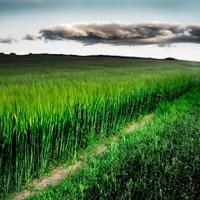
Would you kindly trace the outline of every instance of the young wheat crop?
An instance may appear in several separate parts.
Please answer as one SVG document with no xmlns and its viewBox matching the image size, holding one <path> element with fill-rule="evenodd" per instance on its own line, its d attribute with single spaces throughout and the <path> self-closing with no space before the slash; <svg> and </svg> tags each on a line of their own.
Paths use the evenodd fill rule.
<svg viewBox="0 0 200 200">
<path fill-rule="evenodd" d="M 66 160 L 70 157 L 75 156 L 79 150 L 87 147 L 101 138 L 118 131 L 133 119 L 141 115 L 152 111 L 160 101 L 173 100 L 184 93 L 191 88 L 199 83 L 199 64 L 190 62 L 172 61 L 138 60 L 111 58 L 84 58 L 43 56 L 36 56 L 28 57 L 24 56 L 10 59 L 6 57 L 0 57 L 0 89 L 1 93 L 0 104 L 0 191 L 20 190 L 26 181 L 44 174 L 50 165 Z"/>
</svg>

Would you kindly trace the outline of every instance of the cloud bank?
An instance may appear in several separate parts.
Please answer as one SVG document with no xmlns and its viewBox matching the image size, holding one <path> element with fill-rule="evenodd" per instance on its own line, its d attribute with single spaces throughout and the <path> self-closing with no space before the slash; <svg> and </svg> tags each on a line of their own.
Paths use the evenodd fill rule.
<svg viewBox="0 0 200 200">
<path fill-rule="evenodd" d="M 186 26 L 176 23 L 152 23 L 134 24 L 112 23 L 99 23 L 76 23 L 72 24 L 60 25 L 42 29 L 39 31 L 41 38 L 44 38 L 46 40 L 72 40 L 79 41 L 86 45 L 90 45 L 98 43 L 103 43 L 115 45 L 143 45 L 156 44 L 162 46 L 177 43 L 200 43 L 200 25 L 190 25 Z"/>
</svg>

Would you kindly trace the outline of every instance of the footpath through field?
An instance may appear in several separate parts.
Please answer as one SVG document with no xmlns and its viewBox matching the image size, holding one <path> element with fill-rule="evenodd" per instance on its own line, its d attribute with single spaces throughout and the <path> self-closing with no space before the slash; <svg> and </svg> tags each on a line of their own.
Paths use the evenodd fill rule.
<svg viewBox="0 0 200 200">
<path fill-rule="evenodd" d="M 109 147 L 110 149 L 111 145 L 109 144 L 117 143 L 119 140 L 119 135 L 115 135 L 110 138 L 111 143 L 108 143 L 108 139 L 103 140 L 103 141 L 95 146 L 93 150 L 92 150 L 88 153 L 80 154 L 79 159 L 75 164 L 71 165 L 66 168 L 65 165 L 60 166 L 54 169 L 53 170 L 50 175 L 45 176 L 41 179 L 36 179 L 32 181 L 29 185 L 29 188 L 13 196 L 13 200 L 21 200 L 31 196 L 35 195 L 39 190 L 44 189 L 49 185 L 53 186 L 59 184 L 62 180 L 67 178 L 70 174 L 76 173 L 77 169 L 79 168 L 83 168 L 87 167 L 85 161 L 86 158 L 100 156 L 104 154 Z M 137 129 L 143 126 L 154 117 L 153 113 L 143 117 L 139 122 L 133 122 L 130 126 L 125 129 L 124 134 L 127 134 L 131 132 L 131 133 Z"/>
</svg>

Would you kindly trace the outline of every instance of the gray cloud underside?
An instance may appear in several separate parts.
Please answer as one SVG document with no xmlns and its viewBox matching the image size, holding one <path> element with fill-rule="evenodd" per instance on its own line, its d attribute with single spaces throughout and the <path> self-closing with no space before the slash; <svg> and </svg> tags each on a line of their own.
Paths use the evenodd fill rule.
<svg viewBox="0 0 200 200">
<path fill-rule="evenodd" d="M 27 34 L 21 39 L 25 40 L 34 41 L 40 39 L 42 39 L 41 36 L 36 36 L 32 34 Z"/>
<path fill-rule="evenodd" d="M 160 23 L 129 24 L 115 23 L 76 23 L 74 24 L 61 25 L 48 28 L 41 29 L 39 33 L 44 40 L 74 40 L 82 42 L 86 45 L 90 45 L 98 43 L 103 43 L 117 45 L 141 45 L 156 44 L 161 46 L 166 44 L 166 45 L 174 43 L 200 43 L 200 25 L 196 25 L 184 26 L 180 24 Z"/>
<path fill-rule="evenodd" d="M 4 43 L 11 44 L 14 40 L 15 42 L 15 39 L 8 37 L 6 38 L 0 38 L 0 43 Z"/>
</svg>

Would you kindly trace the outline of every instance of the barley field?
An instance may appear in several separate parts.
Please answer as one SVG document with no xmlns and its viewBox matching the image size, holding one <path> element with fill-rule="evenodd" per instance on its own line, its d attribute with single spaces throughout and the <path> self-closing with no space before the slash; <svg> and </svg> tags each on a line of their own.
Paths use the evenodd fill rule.
<svg viewBox="0 0 200 200">
<path fill-rule="evenodd" d="M 200 87 L 191 90 L 179 98 L 172 102 L 161 102 L 155 110 L 155 117 L 143 127 L 129 134 L 121 134 L 121 138 L 118 144 L 113 145 L 104 155 L 95 158 L 91 157 L 87 159 L 86 163 L 88 167 L 83 169 L 72 175 L 55 186 L 49 186 L 44 190 L 40 190 L 37 194 L 27 199 L 31 200 L 52 199 L 62 199 L 66 200 L 77 199 L 81 199 L 85 200 L 90 199 L 115 199 L 119 200 L 124 199 L 161 199 L 165 200 L 172 199 L 189 199 L 194 200 L 199 199 L 200 193 L 199 189 L 200 185 L 200 157 L 199 153 L 200 145 Z"/>
<path fill-rule="evenodd" d="M 154 111 L 159 103 L 176 99 L 200 83 L 200 63 L 196 62 L 144 59 L 123 58 L 115 57 L 88 57 L 45 55 L 12 56 L 0 55 L 0 193 L 3 194 L 21 190 L 26 183 L 36 177 L 40 177 L 50 170 L 50 166 L 65 162 L 69 159 L 76 156 L 79 151 L 104 138 L 119 131 L 132 121 L 140 116 Z"/>
</svg>

